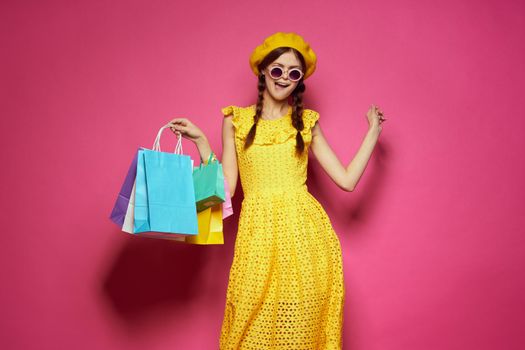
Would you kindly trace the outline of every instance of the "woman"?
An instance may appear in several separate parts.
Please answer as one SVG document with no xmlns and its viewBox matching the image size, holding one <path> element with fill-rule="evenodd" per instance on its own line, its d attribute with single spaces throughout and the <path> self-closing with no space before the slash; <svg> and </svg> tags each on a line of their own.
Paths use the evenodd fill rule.
<svg viewBox="0 0 525 350">
<path fill-rule="evenodd" d="M 244 194 L 232 265 L 230 271 L 219 349 L 341 349 L 344 299 L 345 293 L 340 243 L 328 217 L 321 205 L 308 191 L 306 184 L 308 150 L 312 151 L 322 167 L 333 181 L 344 191 L 353 191 L 363 173 L 381 132 L 381 123 L 385 120 L 379 108 L 373 105 L 367 112 L 369 129 L 358 152 L 348 166 L 344 167 L 330 147 L 322 132 L 317 111 L 303 108 L 302 97 L 305 90 L 304 82 L 316 69 L 316 54 L 299 34 L 278 32 L 265 39 L 253 52 L 250 58 L 250 65 L 258 80 L 258 98 L 256 104 L 246 107 L 228 106 L 221 109 L 224 115 L 222 130 L 223 142 L 222 163 L 225 176 L 233 197 L 239 174 Z M 170 122 L 172 130 L 195 143 L 202 159 L 207 159 L 212 153 L 206 137 L 198 127 L 186 118 L 176 118 Z"/>
</svg>

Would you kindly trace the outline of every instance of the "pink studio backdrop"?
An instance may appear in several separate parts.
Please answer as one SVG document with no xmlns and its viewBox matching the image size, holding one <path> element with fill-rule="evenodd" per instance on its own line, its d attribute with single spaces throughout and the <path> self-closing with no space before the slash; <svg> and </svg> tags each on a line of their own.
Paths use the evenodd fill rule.
<svg viewBox="0 0 525 350">
<path fill-rule="evenodd" d="M 257 82 L 248 65 L 248 54 L 267 36 L 277 31 L 294 31 L 303 35 L 316 51 L 319 60 L 316 73 L 306 81 L 305 107 L 320 111 L 322 129 L 345 166 L 357 150 L 367 130 L 365 112 L 372 102 L 382 107 L 387 118 L 378 146 L 355 192 L 341 192 L 311 156 L 308 186 L 329 214 L 343 247 L 346 290 L 344 350 L 452 349 L 522 349 L 525 341 L 524 218 L 524 118 L 523 105 L 525 7 L 522 1 L 285 1 L 205 1 L 2 1 L 0 22 L 2 39 L 1 69 L 2 221 L 0 272 L 2 278 L 0 344 L 1 349 L 217 349 L 242 193 L 239 188 L 234 200 L 235 215 L 225 220 L 225 246 L 186 246 L 131 236 L 120 231 L 108 218 L 136 147 L 150 147 L 160 126 L 176 116 L 187 116 L 205 131 L 213 148 L 220 154 L 221 107 L 255 103 Z M 176 139 L 169 131 L 163 137 L 163 148 L 171 151 Z M 197 161 L 196 147 L 184 139 L 183 149 Z"/>
</svg>

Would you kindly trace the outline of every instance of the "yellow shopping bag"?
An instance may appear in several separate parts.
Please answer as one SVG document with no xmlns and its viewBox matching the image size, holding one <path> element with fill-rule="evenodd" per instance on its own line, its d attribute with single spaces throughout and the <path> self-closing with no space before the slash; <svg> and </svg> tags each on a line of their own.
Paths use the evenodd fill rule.
<svg viewBox="0 0 525 350">
<path fill-rule="evenodd" d="M 184 237 L 186 243 L 193 244 L 203 245 L 224 244 L 223 233 L 222 202 L 217 204 L 198 213 L 197 212 L 198 226 L 198 234 Z"/>
</svg>

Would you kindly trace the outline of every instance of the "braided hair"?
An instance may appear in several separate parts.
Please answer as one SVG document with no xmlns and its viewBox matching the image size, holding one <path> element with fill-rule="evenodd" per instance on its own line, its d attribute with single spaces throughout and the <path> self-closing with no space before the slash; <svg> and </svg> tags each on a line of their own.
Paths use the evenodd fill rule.
<svg viewBox="0 0 525 350">
<path fill-rule="evenodd" d="M 263 93 L 266 88 L 266 82 L 264 74 L 261 73 L 269 64 L 286 52 L 293 51 L 300 61 L 302 65 L 303 71 L 305 71 L 306 65 L 303 57 L 298 51 L 293 48 L 287 47 L 280 47 L 269 53 L 261 62 L 258 67 L 260 73 L 258 77 L 258 82 L 257 86 L 258 90 L 258 96 L 254 118 L 254 122 L 246 138 L 244 146 L 245 149 L 252 145 L 256 134 L 256 130 L 258 121 L 261 117 L 263 106 Z M 297 131 L 296 138 L 296 151 L 298 154 L 302 154 L 304 150 L 304 141 L 300 132 L 304 129 L 303 117 L 303 112 L 304 108 L 303 103 L 303 94 L 306 88 L 303 76 L 291 94 L 293 104 L 292 105 L 292 124 Z"/>
</svg>

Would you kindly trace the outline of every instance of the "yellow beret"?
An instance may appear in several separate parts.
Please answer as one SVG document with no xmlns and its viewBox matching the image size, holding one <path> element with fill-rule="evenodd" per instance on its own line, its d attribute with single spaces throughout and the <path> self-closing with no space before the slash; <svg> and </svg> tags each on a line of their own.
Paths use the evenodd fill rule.
<svg viewBox="0 0 525 350">
<path fill-rule="evenodd" d="M 250 57 L 249 61 L 253 72 L 258 76 L 260 73 L 258 67 L 257 67 L 260 63 L 270 52 L 279 47 L 290 47 L 295 49 L 301 53 L 304 58 L 306 65 L 306 71 L 304 77 L 305 80 L 315 71 L 317 58 L 315 53 L 299 34 L 291 33 L 278 32 L 266 38 L 263 43 L 255 48 Z"/>
</svg>

